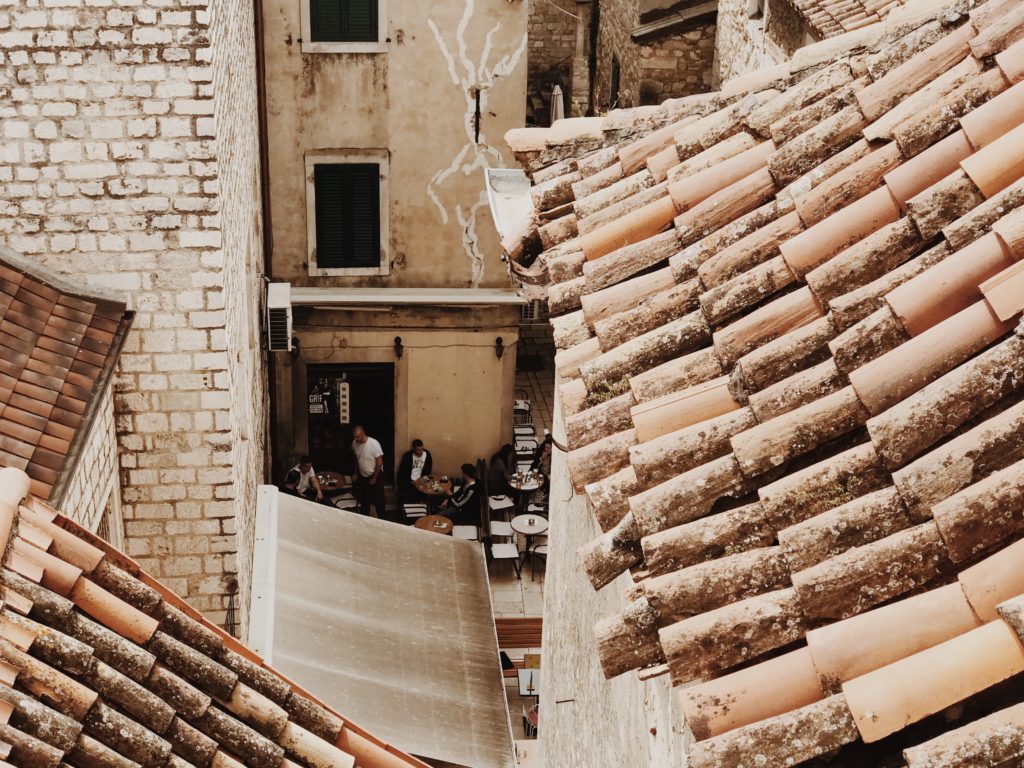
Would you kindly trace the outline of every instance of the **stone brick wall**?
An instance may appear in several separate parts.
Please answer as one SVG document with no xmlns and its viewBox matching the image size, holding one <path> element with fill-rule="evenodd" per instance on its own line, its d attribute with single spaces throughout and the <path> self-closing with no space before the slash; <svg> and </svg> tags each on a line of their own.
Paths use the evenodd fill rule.
<svg viewBox="0 0 1024 768">
<path fill-rule="evenodd" d="M 79 460 L 69 480 L 61 505 L 61 512 L 94 533 L 99 527 L 104 513 L 110 504 L 119 505 L 119 498 L 111 501 L 111 493 L 120 496 L 119 471 L 113 402 L 113 382 L 109 382 L 103 394 L 97 395 L 98 406 L 90 423 L 88 433 L 83 443 Z"/>
<path fill-rule="evenodd" d="M 551 72 L 560 73 L 569 73 L 576 46 L 576 29 L 579 12 L 577 0 L 530 0 L 528 23 L 529 46 L 528 53 L 528 80 L 533 81 L 535 77 Z"/>
<path fill-rule="evenodd" d="M 713 82 L 716 29 L 714 18 L 696 19 L 681 30 L 668 32 L 642 41 L 634 41 L 630 34 L 639 24 L 639 0 L 615 0 L 601 3 L 595 85 L 596 110 L 603 113 L 614 106 L 625 107 L 659 103 L 667 99 L 710 90 Z M 611 77 L 613 56 L 618 59 L 620 66 L 620 91 L 617 105 L 611 104 Z"/>
<path fill-rule="evenodd" d="M 638 104 L 656 104 L 668 99 L 707 91 L 711 89 L 713 79 L 716 27 L 715 23 L 704 23 L 680 33 L 671 35 L 652 44 L 639 46 L 640 59 L 639 66 L 641 79 L 637 88 Z"/>
<path fill-rule="evenodd" d="M 210 24 L 213 54 L 215 144 L 219 167 L 221 233 L 224 258 L 223 276 L 225 311 L 230 424 L 216 425 L 231 429 L 222 435 L 229 440 L 231 469 L 219 469 L 217 493 L 226 494 L 230 487 L 236 505 L 234 518 L 220 518 L 221 530 L 210 539 L 211 557 L 222 557 L 225 573 L 238 572 L 239 592 L 237 601 L 241 616 L 240 633 L 246 635 L 251 578 L 257 486 L 264 481 L 268 408 L 260 310 L 263 299 L 263 248 L 259 175 L 259 148 L 253 8 L 252 0 L 219 0 L 211 5 Z M 230 553 L 237 546 L 237 561 Z"/>
<path fill-rule="evenodd" d="M 788 59 L 798 47 L 813 41 L 810 31 L 787 0 L 764 0 L 761 18 L 750 18 L 747 12 L 748 0 L 719 0 L 718 29 L 716 45 L 717 65 L 714 80 L 715 87 L 724 81 L 746 73 L 763 66 L 769 66 Z"/>
<path fill-rule="evenodd" d="M 640 80 L 639 53 L 630 36 L 631 31 L 637 26 L 639 15 L 639 0 L 613 0 L 599 3 L 598 39 L 596 58 L 597 65 L 594 80 L 595 96 L 595 109 L 601 114 L 614 106 L 629 107 L 639 103 L 638 85 Z M 612 105 L 610 96 L 612 63 L 613 55 L 620 62 L 620 91 L 618 105 Z"/>
<path fill-rule="evenodd" d="M 548 123 L 551 94 L 554 85 L 559 84 L 566 95 L 570 93 L 573 77 L 573 66 L 577 43 L 577 26 L 583 5 L 575 0 L 529 0 L 527 71 L 527 111 L 528 121 Z M 565 106 L 568 114 L 568 98 Z"/>
<path fill-rule="evenodd" d="M 246 469 L 260 475 L 260 453 L 251 438 L 263 422 L 247 311 L 252 291 L 244 291 L 257 264 L 259 208 L 251 206 L 258 177 L 247 142 L 257 121 L 251 96 L 256 74 L 246 72 L 254 40 L 240 1 L 216 0 L 212 15 L 237 26 L 231 37 L 211 29 L 211 11 L 203 0 L 0 0 L 0 236 L 9 246 L 43 262 L 48 269 L 123 294 L 136 314 L 116 375 L 114 409 L 120 457 L 126 548 L 141 564 L 217 622 L 223 622 L 236 568 L 236 518 L 246 520 L 252 506 L 236 485 L 249 482 Z M 214 137 L 235 122 L 238 126 L 229 149 Z M 241 50 L 211 50 L 211 34 Z M 250 434 L 249 445 L 237 446 L 241 433 Z"/>
</svg>

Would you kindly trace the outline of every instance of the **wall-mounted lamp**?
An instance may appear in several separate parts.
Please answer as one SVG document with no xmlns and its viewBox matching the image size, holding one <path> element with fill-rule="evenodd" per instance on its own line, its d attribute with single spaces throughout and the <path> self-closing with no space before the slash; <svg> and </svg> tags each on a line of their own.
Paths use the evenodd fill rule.
<svg viewBox="0 0 1024 768">
<path fill-rule="evenodd" d="M 394 339 L 394 350 L 396 358 L 400 359 L 403 355 L 404 349 L 403 343 L 401 337 L 397 336 Z"/>
<path fill-rule="evenodd" d="M 495 341 L 495 350 L 496 356 L 499 360 L 502 358 L 504 351 L 504 343 L 502 337 L 497 337 Z"/>
<path fill-rule="evenodd" d="M 291 339 L 291 343 L 290 354 L 293 359 L 298 359 L 300 352 L 300 341 L 298 337 L 293 335 Z"/>
</svg>

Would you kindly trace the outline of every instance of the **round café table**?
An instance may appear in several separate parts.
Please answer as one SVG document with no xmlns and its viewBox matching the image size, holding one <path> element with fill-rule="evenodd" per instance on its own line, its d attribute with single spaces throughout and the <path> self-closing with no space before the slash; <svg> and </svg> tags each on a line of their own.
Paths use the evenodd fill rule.
<svg viewBox="0 0 1024 768">
<path fill-rule="evenodd" d="M 526 507 L 530 494 L 539 489 L 543 486 L 543 477 L 538 474 L 532 472 L 525 475 L 517 473 L 507 479 L 508 485 L 518 492 L 516 496 L 516 508 L 521 511 Z"/>
<path fill-rule="evenodd" d="M 450 480 L 446 482 L 441 482 L 438 478 L 429 475 L 425 476 L 421 476 L 414 484 L 415 489 L 425 496 L 429 510 L 433 512 L 437 511 L 441 501 L 451 493 L 452 489 L 452 483 Z"/>
<path fill-rule="evenodd" d="M 336 493 L 351 486 L 351 482 L 346 482 L 346 477 L 340 473 L 332 471 L 323 471 L 317 473 L 318 480 L 325 495 L 331 493 Z"/>
<path fill-rule="evenodd" d="M 517 532 L 525 535 L 528 539 L 544 533 L 548 530 L 549 524 L 548 520 L 544 517 L 538 514 L 522 514 L 513 518 L 510 523 L 513 530 Z"/>
<path fill-rule="evenodd" d="M 427 515 L 418 519 L 414 524 L 416 528 L 437 533 L 444 535 L 451 535 L 454 527 L 453 521 L 449 518 L 442 515 Z"/>
<path fill-rule="evenodd" d="M 414 487 L 420 492 L 428 496 L 446 496 L 451 492 L 452 484 L 450 480 L 446 482 L 441 482 L 438 478 L 429 475 L 422 476 L 414 483 Z"/>
</svg>

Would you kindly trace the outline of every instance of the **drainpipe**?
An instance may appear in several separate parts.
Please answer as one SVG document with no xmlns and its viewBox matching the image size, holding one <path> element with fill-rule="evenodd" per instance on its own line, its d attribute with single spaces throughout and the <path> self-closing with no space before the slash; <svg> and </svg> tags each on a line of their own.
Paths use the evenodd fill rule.
<svg viewBox="0 0 1024 768">
<path fill-rule="evenodd" d="M 264 283 L 273 278 L 272 258 L 273 246 L 270 192 L 266 94 L 263 4 L 262 0 L 253 0 L 256 75 L 257 81 L 257 114 L 259 142 L 259 174 L 260 180 Z M 273 479 L 274 439 L 277 421 L 276 384 L 276 368 L 274 355 L 268 352 L 266 356 L 268 412 L 267 435 L 264 468 L 264 482 L 270 483 Z"/>
</svg>

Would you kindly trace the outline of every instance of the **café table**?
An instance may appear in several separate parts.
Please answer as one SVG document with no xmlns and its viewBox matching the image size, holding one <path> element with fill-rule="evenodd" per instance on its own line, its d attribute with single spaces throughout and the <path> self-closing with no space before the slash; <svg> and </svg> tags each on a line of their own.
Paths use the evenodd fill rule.
<svg viewBox="0 0 1024 768">
<path fill-rule="evenodd" d="M 336 493 L 344 489 L 351 487 L 351 479 L 335 471 L 323 471 L 317 473 L 317 478 L 321 485 L 322 490 L 325 494 Z"/>
<path fill-rule="evenodd" d="M 516 507 L 521 510 L 525 508 L 530 495 L 535 491 L 540 489 L 543 485 L 544 480 L 543 476 L 538 473 L 533 472 L 524 473 L 516 473 L 510 476 L 507 481 L 510 487 L 517 491 L 516 498 Z"/>
<path fill-rule="evenodd" d="M 451 494 L 452 488 L 451 480 L 443 481 L 430 475 L 422 476 L 414 483 L 414 487 L 422 494 L 427 497 L 427 502 L 428 508 L 432 511 L 436 511 L 444 498 Z"/>
<path fill-rule="evenodd" d="M 533 537 L 544 534 L 548 530 L 549 524 L 547 519 L 540 515 L 533 513 L 519 515 L 513 518 L 510 523 L 511 527 L 515 532 L 523 534 L 526 538 L 526 547 L 523 554 L 524 559 L 529 551 Z"/>
<path fill-rule="evenodd" d="M 442 515 L 435 515 L 431 514 L 417 519 L 414 525 L 416 528 L 437 533 L 444 535 L 451 535 L 454 527 L 453 521 L 449 518 Z"/>
</svg>

